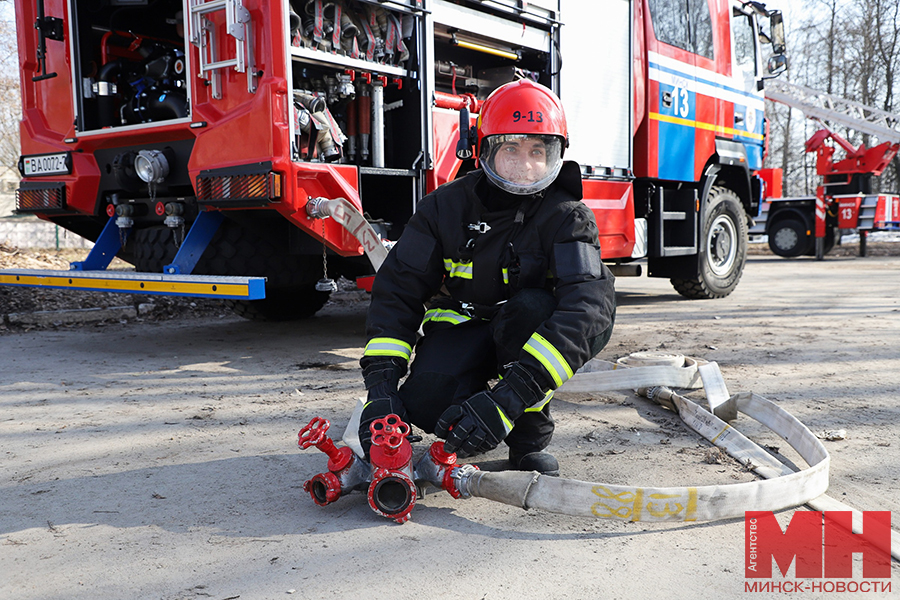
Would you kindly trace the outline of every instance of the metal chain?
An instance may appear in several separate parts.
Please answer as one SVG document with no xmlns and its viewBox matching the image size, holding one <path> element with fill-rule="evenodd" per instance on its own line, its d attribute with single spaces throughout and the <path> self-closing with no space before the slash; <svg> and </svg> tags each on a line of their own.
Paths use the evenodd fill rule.
<svg viewBox="0 0 900 600">
<path fill-rule="evenodd" d="M 315 289 L 320 292 L 329 292 L 329 293 L 337 291 L 337 286 L 336 282 L 328 277 L 327 266 L 327 257 L 325 239 L 325 222 L 323 217 L 322 221 L 323 263 L 323 277 L 319 280 L 315 286 Z"/>
</svg>

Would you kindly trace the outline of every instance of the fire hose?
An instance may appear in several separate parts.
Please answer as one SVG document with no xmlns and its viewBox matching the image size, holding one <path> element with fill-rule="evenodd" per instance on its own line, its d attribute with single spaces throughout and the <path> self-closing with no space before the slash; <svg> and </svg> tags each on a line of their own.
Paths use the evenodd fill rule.
<svg viewBox="0 0 900 600">
<path fill-rule="evenodd" d="M 387 249 L 379 236 L 363 215 L 351 202 L 344 198 L 329 199 L 318 197 L 309 199 L 306 206 L 307 213 L 310 217 L 323 219 L 327 217 L 331 217 L 359 241 L 376 272 L 387 256 Z"/>
<path fill-rule="evenodd" d="M 559 390 L 593 392 L 633 389 L 654 402 L 678 413 L 687 425 L 765 479 L 735 484 L 679 487 L 640 487 L 578 481 L 521 471 L 485 472 L 472 465 L 456 465 L 456 456 L 443 452 L 443 442 L 435 442 L 424 456 L 413 466 L 411 447 L 406 439 L 410 428 L 394 415 L 373 426 L 372 465 L 366 466 L 354 429 L 359 417 L 354 413 L 343 439 L 348 445 L 338 449 L 325 437 L 321 422 L 314 419 L 299 434 L 302 449 L 314 444 L 327 453 L 349 457 L 346 464 L 329 464 L 329 473 L 315 476 L 303 486 L 317 504 L 325 505 L 354 490 L 368 488 L 369 504 L 376 512 L 402 523 L 407 520 L 417 497 L 431 487 L 445 490 L 456 498 L 484 498 L 514 506 L 576 516 L 647 522 L 679 522 L 710 521 L 743 517 L 746 511 L 776 511 L 806 504 L 815 510 L 853 511 L 853 532 L 861 531 L 862 514 L 826 495 L 830 458 L 824 446 L 808 428 L 780 406 L 753 392 L 736 393 L 709 410 L 669 388 L 704 389 L 708 398 L 721 394 L 725 387 L 716 363 L 681 357 L 681 363 L 647 365 L 646 357 L 612 363 L 592 359 Z M 764 425 L 784 439 L 810 467 L 795 472 L 717 416 L 716 412 L 730 419 L 740 412 Z M 892 530 L 890 548 L 881 548 L 900 561 L 900 534 Z M 393 433 L 382 432 L 387 424 Z"/>
</svg>

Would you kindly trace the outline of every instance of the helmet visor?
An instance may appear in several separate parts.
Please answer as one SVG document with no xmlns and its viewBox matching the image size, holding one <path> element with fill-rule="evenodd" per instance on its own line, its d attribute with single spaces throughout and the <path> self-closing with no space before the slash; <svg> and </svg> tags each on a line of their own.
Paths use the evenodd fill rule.
<svg viewBox="0 0 900 600">
<path fill-rule="evenodd" d="M 557 136 L 524 134 L 502 134 L 487 137 L 483 140 L 480 156 L 480 163 L 486 175 L 498 187 L 513 194 L 524 195 L 534 194 L 547 188 L 557 177 L 562 165 L 562 139 Z"/>
</svg>

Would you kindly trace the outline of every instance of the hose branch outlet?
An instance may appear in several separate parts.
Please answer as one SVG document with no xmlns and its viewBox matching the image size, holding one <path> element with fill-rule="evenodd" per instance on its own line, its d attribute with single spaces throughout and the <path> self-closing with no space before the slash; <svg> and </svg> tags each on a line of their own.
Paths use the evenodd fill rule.
<svg viewBox="0 0 900 600">
<path fill-rule="evenodd" d="M 458 469 L 456 454 L 444 451 L 444 442 L 439 441 L 432 444 L 428 452 L 421 457 L 414 469 L 415 479 L 424 493 L 426 486 L 430 486 L 447 491 L 454 498 L 460 498 L 461 494 L 457 486 L 457 480 L 453 476 L 454 471 Z"/>
<path fill-rule="evenodd" d="M 336 447 L 333 441 L 326 435 L 331 423 L 326 419 L 316 416 L 298 434 L 300 448 L 305 449 L 315 446 L 329 457 L 327 466 L 330 472 L 318 474 L 303 484 L 304 490 L 309 493 L 315 503 L 322 506 L 332 503 L 344 495 L 366 484 L 368 480 L 367 469 L 361 460 L 355 456 L 349 447 Z"/>
</svg>

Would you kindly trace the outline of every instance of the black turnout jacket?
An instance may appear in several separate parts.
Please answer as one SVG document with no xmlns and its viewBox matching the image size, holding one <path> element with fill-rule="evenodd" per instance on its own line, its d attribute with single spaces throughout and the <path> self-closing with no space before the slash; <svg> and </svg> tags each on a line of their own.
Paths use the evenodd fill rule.
<svg viewBox="0 0 900 600">
<path fill-rule="evenodd" d="M 452 326 L 472 318 L 489 319 L 498 306 L 523 289 L 538 288 L 550 290 L 558 300 L 554 313 L 535 331 L 522 350 L 518 360 L 547 391 L 557 388 L 592 356 L 591 341 L 610 329 L 615 309 L 614 277 L 601 261 L 597 226 L 592 212 L 582 201 L 581 173 L 576 163 L 566 162 L 555 182 L 542 193 L 490 210 L 484 205 L 491 186 L 483 172 L 477 169 L 425 196 L 376 276 L 367 318 L 367 356 L 392 356 L 409 359 L 419 328 L 428 320 Z"/>
</svg>

